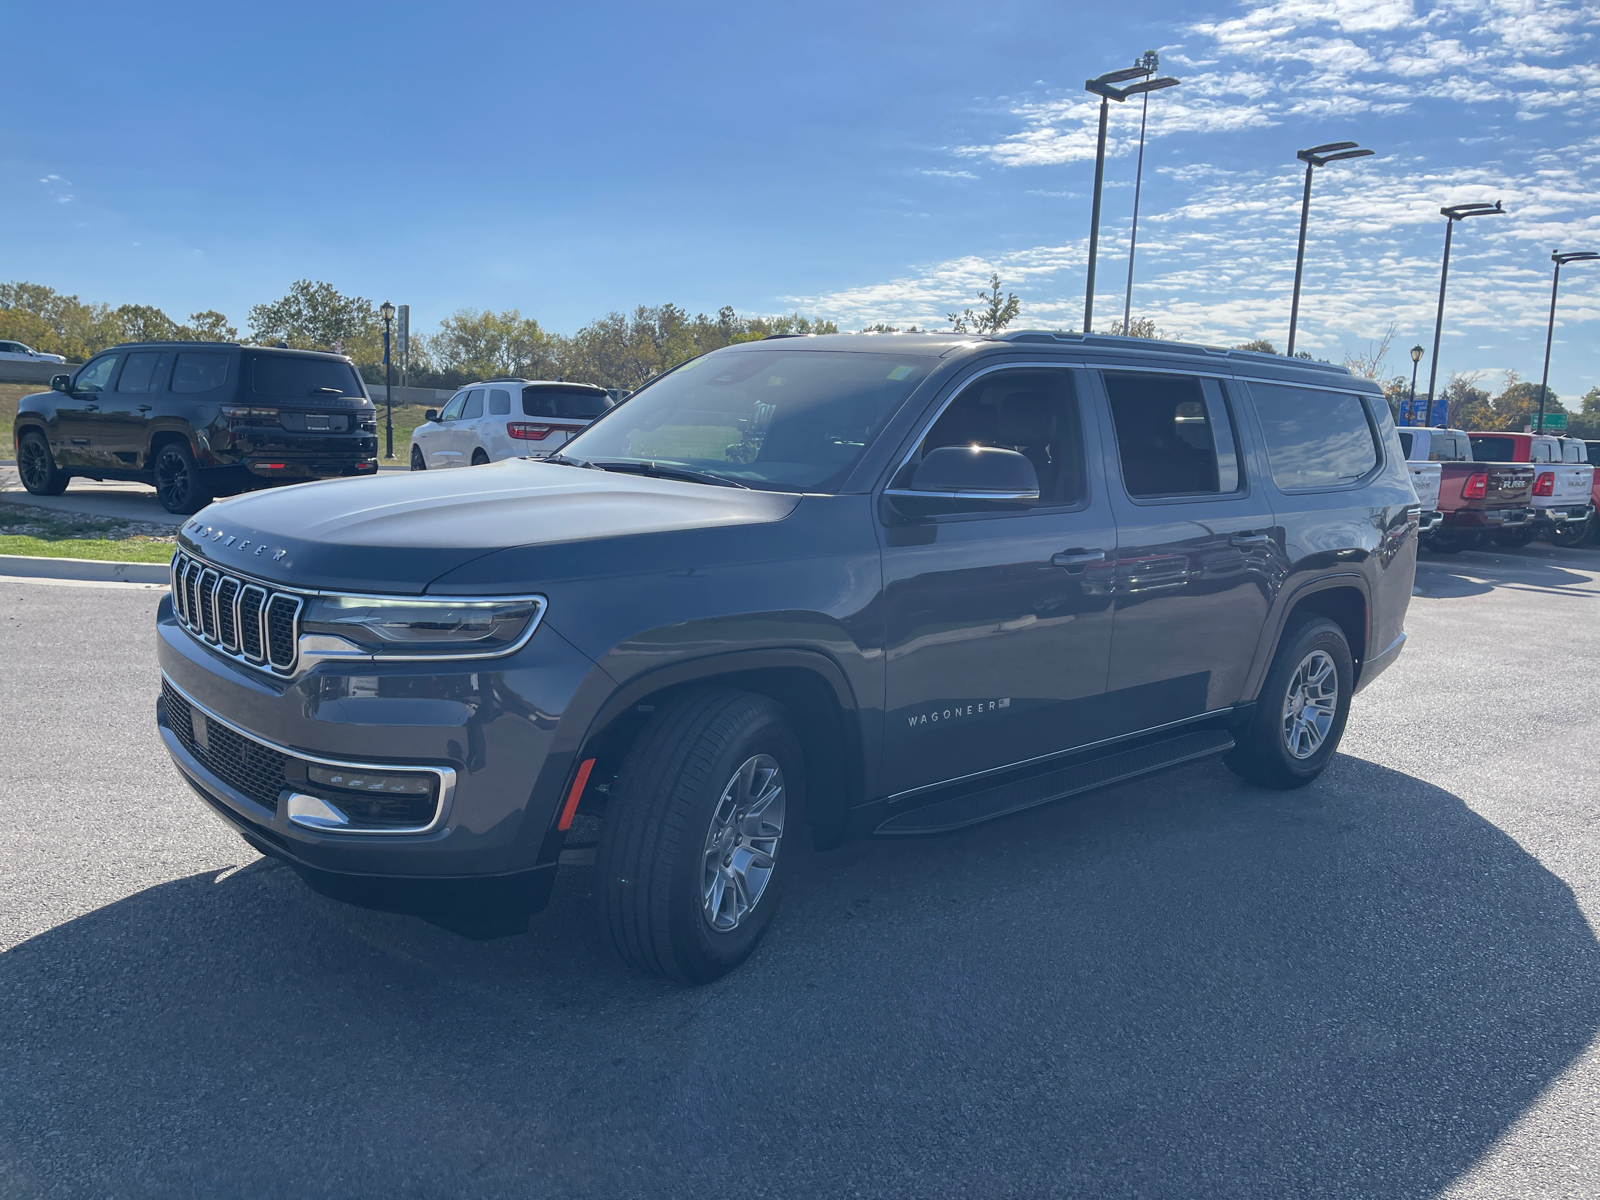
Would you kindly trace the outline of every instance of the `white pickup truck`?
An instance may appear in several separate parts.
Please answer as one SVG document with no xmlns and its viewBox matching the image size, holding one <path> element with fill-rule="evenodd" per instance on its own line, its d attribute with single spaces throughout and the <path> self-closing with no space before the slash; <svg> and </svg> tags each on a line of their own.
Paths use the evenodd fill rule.
<svg viewBox="0 0 1600 1200">
<path fill-rule="evenodd" d="M 1406 457 L 1409 474 L 1421 505 L 1418 536 L 1430 533 L 1443 519 L 1439 504 L 1442 469 L 1441 461 L 1470 461 L 1470 448 L 1465 434 L 1455 431 L 1426 428 L 1402 428 L 1397 431 Z"/>
<path fill-rule="evenodd" d="M 1555 546 L 1577 546 L 1585 537 L 1595 510 L 1591 495 L 1595 468 L 1587 463 L 1576 439 L 1561 439 L 1551 435 L 1504 431 L 1470 433 L 1473 457 L 1476 462 L 1529 464 L 1536 472 L 1530 500 L 1534 519 L 1524 528 L 1500 530 L 1495 539 L 1505 546 L 1527 545 L 1536 536 L 1547 536 Z M 1563 445 L 1564 440 L 1576 443 L 1571 450 Z"/>
</svg>

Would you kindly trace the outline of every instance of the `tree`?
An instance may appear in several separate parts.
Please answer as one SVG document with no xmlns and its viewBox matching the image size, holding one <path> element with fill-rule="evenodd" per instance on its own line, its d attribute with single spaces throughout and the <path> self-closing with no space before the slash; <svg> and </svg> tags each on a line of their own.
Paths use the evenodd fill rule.
<svg viewBox="0 0 1600 1200">
<path fill-rule="evenodd" d="M 1123 322 L 1117 321 L 1105 332 L 1110 336 L 1121 336 L 1157 340 L 1166 340 L 1166 334 L 1157 327 L 1153 318 L 1140 318 L 1132 320 L 1124 329 Z"/>
<path fill-rule="evenodd" d="M 1581 413 L 1569 419 L 1569 435 L 1576 437 L 1594 440 L 1600 439 L 1600 385 L 1592 388 L 1583 396 L 1581 403 Z"/>
<path fill-rule="evenodd" d="M 1372 380 L 1377 380 L 1380 376 L 1385 359 L 1397 330 L 1397 324 L 1392 321 L 1390 325 L 1377 341 L 1369 343 L 1366 351 L 1346 354 L 1342 364 L 1354 374 Z"/>
<path fill-rule="evenodd" d="M 558 372 L 556 348 L 535 320 L 523 317 L 517 309 L 497 313 L 463 308 L 442 322 L 438 333 L 427 339 L 426 352 L 440 370 L 459 373 L 464 379 L 481 379 L 496 375 L 517 375 L 533 378 L 551 378 Z"/>
<path fill-rule="evenodd" d="M 1236 345 L 1234 349 L 1261 353 L 1274 354 L 1279 353 L 1274 344 L 1267 339 L 1257 339 Z"/>
<path fill-rule="evenodd" d="M 358 364 L 369 379 L 381 378 L 383 324 L 370 301 L 362 297 L 346 297 L 328 283 L 296 280 L 287 295 L 274 303 L 252 306 L 248 319 L 252 341 L 269 344 L 281 341 L 294 348 L 333 351 L 337 345 Z"/>
<path fill-rule="evenodd" d="M 1492 403 L 1496 423 L 1492 428 L 1518 431 L 1533 424 L 1539 408 L 1539 385 L 1518 380 L 1513 372 L 1508 372 L 1505 387 Z M 1547 390 L 1545 405 L 1545 413 L 1568 411 L 1553 390 Z"/>
<path fill-rule="evenodd" d="M 947 314 L 955 332 L 964 333 L 994 334 L 1000 332 L 1016 318 L 1020 311 L 1020 302 L 1014 293 L 1002 298 L 1000 277 L 997 272 L 991 274 L 990 286 L 992 291 L 979 291 L 976 297 L 986 305 L 982 311 L 976 313 L 970 307 L 959 314 L 953 313 Z"/>
<path fill-rule="evenodd" d="M 180 340 L 180 327 L 158 308 L 146 305 L 126 304 L 116 309 L 113 315 L 121 327 L 121 336 L 119 340 L 128 342 Z"/>
<path fill-rule="evenodd" d="M 75 295 L 64 295 L 47 286 L 23 282 L 0 284 L 0 331 L 43 351 L 61 354 L 73 361 L 80 361 L 95 352 L 124 339 L 121 323 L 106 304 L 85 304 Z"/>
<path fill-rule="evenodd" d="M 238 330 L 229 324 L 226 316 L 214 309 L 190 314 L 188 326 L 181 327 L 184 340 L 205 341 L 221 341 L 226 342 L 238 340 Z"/>
<path fill-rule="evenodd" d="M 1448 427 L 1468 430 L 1497 428 L 1489 392 L 1476 386 L 1481 376 L 1479 372 L 1451 374 L 1444 391 L 1447 412 L 1446 423 Z"/>
</svg>

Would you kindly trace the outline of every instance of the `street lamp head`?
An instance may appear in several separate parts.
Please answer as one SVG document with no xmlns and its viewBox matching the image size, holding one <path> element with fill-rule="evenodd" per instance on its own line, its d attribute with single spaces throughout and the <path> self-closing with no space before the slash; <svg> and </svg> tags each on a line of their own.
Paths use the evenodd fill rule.
<svg viewBox="0 0 1600 1200">
<path fill-rule="evenodd" d="M 1423 346 L 1419 344 L 1413 347 L 1410 352 L 1410 357 L 1414 364 L 1420 362 L 1424 355 L 1425 351 Z"/>
<path fill-rule="evenodd" d="M 385 300 L 380 307 L 380 313 L 383 320 L 387 322 L 392 320 L 396 311 L 394 306 L 389 302 Z"/>
<path fill-rule="evenodd" d="M 1471 217 L 1483 215 L 1506 215 L 1501 201 L 1498 200 L 1492 204 L 1482 202 L 1442 207 L 1439 211 L 1453 222 Z"/>
<path fill-rule="evenodd" d="M 1121 102 L 1131 96 L 1176 85 L 1179 81 L 1173 78 L 1152 79 L 1148 78 L 1154 68 L 1141 65 L 1107 73 L 1095 79 L 1087 80 L 1085 84 L 1086 90 L 1110 100 Z M 1142 80 L 1124 89 L 1115 85 L 1134 79 Z"/>
<path fill-rule="evenodd" d="M 1124 99 L 1131 96 L 1165 89 L 1181 84 L 1179 79 L 1171 77 L 1161 77 L 1133 84 L 1124 89 L 1120 89 L 1121 94 L 1120 98 Z"/>
<path fill-rule="evenodd" d="M 1348 141 L 1321 145 L 1297 152 L 1297 158 L 1315 167 L 1321 167 L 1331 162 L 1374 155 L 1375 150 L 1358 148 L 1358 143 Z"/>
<path fill-rule="evenodd" d="M 1566 252 L 1553 251 L 1551 257 L 1553 262 L 1562 265 L 1578 261 L 1591 261 L 1600 259 L 1600 252 L 1592 251 Z"/>
</svg>

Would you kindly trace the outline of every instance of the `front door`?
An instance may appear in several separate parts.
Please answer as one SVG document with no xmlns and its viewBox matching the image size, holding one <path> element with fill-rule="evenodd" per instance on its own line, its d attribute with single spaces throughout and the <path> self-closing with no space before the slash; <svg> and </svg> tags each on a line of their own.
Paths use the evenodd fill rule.
<svg viewBox="0 0 1600 1200">
<path fill-rule="evenodd" d="M 897 514 L 890 499 L 880 501 L 886 616 L 886 691 L 885 780 L 891 795 L 1039 758 L 1103 737 L 1097 708 L 1105 690 L 1112 624 L 1108 566 L 1116 538 L 1098 454 L 1087 452 L 1099 439 L 1079 400 L 1074 369 L 1062 365 L 992 369 L 975 377 L 948 403 L 895 478 L 899 482 L 927 452 L 942 446 L 988 445 L 1017 450 L 1032 460 L 1041 486 L 1036 507 L 946 514 L 920 518 Z"/>
<path fill-rule="evenodd" d="M 468 393 L 463 390 L 452 397 L 441 411 L 430 429 L 418 431 L 415 436 L 425 455 L 426 464 L 430 469 L 460 465 L 460 455 L 453 442 L 452 428 L 458 421 Z"/>
<path fill-rule="evenodd" d="M 97 442 L 102 402 L 107 396 L 119 357 L 116 353 L 108 353 L 87 362 L 74 376 L 69 393 L 54 393 L 55 415 L 52 432 L 52 449 L 58 465 L 82 468 L 109 467 L 113 461 L 109 451 Z"/>
<path fill-rule="evenodd" d="M 1152 728 L 1238 703 L 1281 575 L 1282 549 L 1267 488 L 1251 478 L 1240 428 L 1218 379 L 1194 375 L 1110 370 L 1094 373 L 1104 388 L 1106 459 L 1115 466 L 1110 491 L 1118 531 L 1115 570 L 1115 617 L 1106 709 L 1123 733 Z"/>
</svg>

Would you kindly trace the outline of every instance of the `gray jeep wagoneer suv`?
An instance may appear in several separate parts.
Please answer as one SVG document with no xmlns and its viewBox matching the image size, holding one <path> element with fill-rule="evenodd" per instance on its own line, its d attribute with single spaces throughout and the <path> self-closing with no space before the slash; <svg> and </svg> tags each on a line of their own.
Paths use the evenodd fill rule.
<svg viewBox="0 0 1600 1200">
<path fill-rule="evenodd" d="M 1254 784 L 1285 789 L 1314 780 L 1335 753 L 1353 696 L 1397 657 L 1414 576 L 1418 506 L 1386 404 L 1375 385 L 1329 365 L 1168 343 L 1023 331 L 1002 336 L 852 335 L 774 339 L 727 348 L 680 366 L 603 416 L 552 460 L 306 485 L 218 502 L 184 525 L 158 627 L 163 683 L 156 719 L 176 764 L 204 801 L 260 852 L 286 860 L 316 889 L 359 903 L 413 912 L 478 937 L 516 931 L 548 898 L 559 862 L 595 857 L 601 924 L 625 959 L 682 981 L 708 981 L 744 960 L 772 919 L 801 824 L 824 847 L 849 837 L 936 834 L 1214 754 Z M 597 849 L 567 844 L 575 823 L 599 831 Z"/>
</svg>

